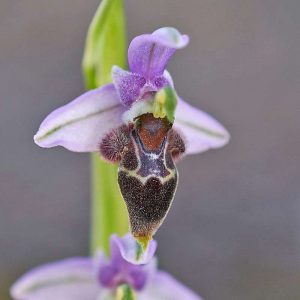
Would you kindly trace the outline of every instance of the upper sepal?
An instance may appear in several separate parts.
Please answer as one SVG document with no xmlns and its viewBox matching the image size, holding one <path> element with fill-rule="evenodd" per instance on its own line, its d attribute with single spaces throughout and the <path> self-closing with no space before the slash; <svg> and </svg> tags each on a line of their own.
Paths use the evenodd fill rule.
<svg viewBox="0 0 300 300">
<path fill-rule="evenodd" d="M 140 246 L 130 233 L 121 238 L 116 235 L 112 235 L 111 238 L 110 247 L 113 255 L 119 255 L 126 261 L 134 265 L 147 264 L 151 261 L 154 256 L 157 247 L 157 243 L 154 239 L 150 241 L 147 248 L 143 252 Z"/>
<path fill-rule="evenodd" d="M 154 257 L 154 253 L 156 249 L 156 241 L 151 241 L 147 250 L 143 253 L 140 252 L 140 247 L 133 237 L 129 234 L 128 234 L 121 238 L 116 235 L 112 235 L 110 239 L 110 243 L 111 257 L 109 262 L 102 252 L 99 252 L 97 256 L 98 270 L 98 278 L 103 287 L 111 288 L 115 288 L 124 283 L 128 284 L 136 290 L 140 290 L 144 288 L 147 282 L 151 280 L 152 276 L 156 271 L 156 260 Z"/>
<path fill-rule="evenodd" d="M 132 72 L 140 74 L 149 79 L 162 75 L 170 58 L 176 50 L 185 47 L 189 41 L 188 35 L 182 35 L 177 29 L 170 27 L 165 27 L 157 30 L 150 34 L 145 34 L 135 37 L 130 44 L 128 51 L 128 60 L 131 73 Z"/>
<path fill-rule="evenodd" d="M 88 92 L 82 95 L 71 102 L 51 112 L 42 123 L 34 138 L 35 143 L 42 147 L 48 148 L 56 146 L 62 146 L 72 151 L 79 152 L 91 152 L 98 151 L 99 145 L 103 136 L 112 129 L 122 124 L 122 115 L 124 108 L 120 103 L 118 95 L 112 83 Z"/>
</svg>

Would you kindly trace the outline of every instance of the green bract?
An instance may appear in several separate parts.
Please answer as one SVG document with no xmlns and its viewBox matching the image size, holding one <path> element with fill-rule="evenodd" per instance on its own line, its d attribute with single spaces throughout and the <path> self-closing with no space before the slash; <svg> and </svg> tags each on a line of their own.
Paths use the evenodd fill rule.
<svg viewBox="0 0 300 300">
<path fill-rule="evenodd" d="M 93 89 L 112 81 L 111 80 L 111 70 L 113 65 L 126 66 L 126 53 L 127 45 L 125 27 L 125 22 L 123 0 L 103 0 L 99 6 L 89 28 L 87 35 L 82 65 L 86 87 L 88 89 Z"/>
</svg>

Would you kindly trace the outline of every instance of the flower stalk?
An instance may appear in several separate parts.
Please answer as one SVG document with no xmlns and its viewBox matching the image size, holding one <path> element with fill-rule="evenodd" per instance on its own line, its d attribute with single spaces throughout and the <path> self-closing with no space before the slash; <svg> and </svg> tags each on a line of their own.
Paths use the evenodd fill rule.
<svg viewBox="0 0 300 300">
<path fill-rule="evenodd" d="M 99 6 L 89 28 L 87 36 L 82 66 L 86 89 L 90 90 L 111 82 L 111 70 L 113 65 L 126 66 L 126 51 L 127 45 L 125 27 L 125 21 L 123 0 L 103 0 Z M 91 192 L 92 201 L 91 224 L 91 253 L 94 254 L 97 250 L 101 249 L 108 254 L 109 250 L 109 238 L 112 233 L 116 233 L 123 236 L 128 230 L 128 219 L 125 205 L 118 187 L 117 180 L 117 167 L 101 160 L 98 153 L 93 153 L 91 156 Z"/>
</svg>

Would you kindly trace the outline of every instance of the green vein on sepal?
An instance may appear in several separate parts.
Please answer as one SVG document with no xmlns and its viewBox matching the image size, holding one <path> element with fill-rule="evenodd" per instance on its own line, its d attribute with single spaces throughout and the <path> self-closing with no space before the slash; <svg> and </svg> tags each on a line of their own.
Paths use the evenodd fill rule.
<svg viewBox="0 0 300 300">
<path fill-rule="evenodd" d="M 54 128 L 48 131 L 44 134 L 41 136 L 35 138 L 37 139 L 35 140 L 40 141 L 48 137 L 54 133 L 65 127 L 76 123 L 98 115 L 109 111 L 119 107 L 119 103 L 115 105 L 110 107 L 87 115 L 82 117 L 76 118 L 60 125 L 55 126 Z"/>
<path fill-rule="evenodd" d="M 224 134 L 214 131 L 211 130 L 204 127 L 199 126 L 194 123 L 186 121 L 181 120 L 177 118 L 176 119 L 177 123 L 179 123 L 186 126 L 193 128 L 194 130 L 201 131 L 203 133 L 216 138 L 225 139 L 227 136 Z"/>
</svg>

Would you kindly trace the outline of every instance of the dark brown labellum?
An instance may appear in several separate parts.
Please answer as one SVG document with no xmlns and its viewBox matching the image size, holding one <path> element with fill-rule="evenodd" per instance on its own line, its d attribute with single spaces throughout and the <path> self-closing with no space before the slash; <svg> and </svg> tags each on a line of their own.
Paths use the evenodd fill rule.
<svg viewBox="0 0 300 300">
<path fill-rule="evenodd" d="M 101 143 L 100 147 L 100 151 L 103 157 L 112 162 L 119 162 L 118 180 L 121 192 L 126 203 L 129 215 L 131 232 L 138 239 L 144 239 L 149 240 L 156 231 L 163 221 L 168 211 L 173 200 L 177 185 L 178 177 L 177 170 L 174 161 L 177 161 L 183 154 L 185 150 L 185 146 L 183 140 L 177 132 L 171 128 L 172 124 L 167 119 L 155 118 L 152 114 L 148 113 L 138 117 L 132 125 L 126 126 L 124 125 L 114 130 L 105 137 Z"/>
</svg>

